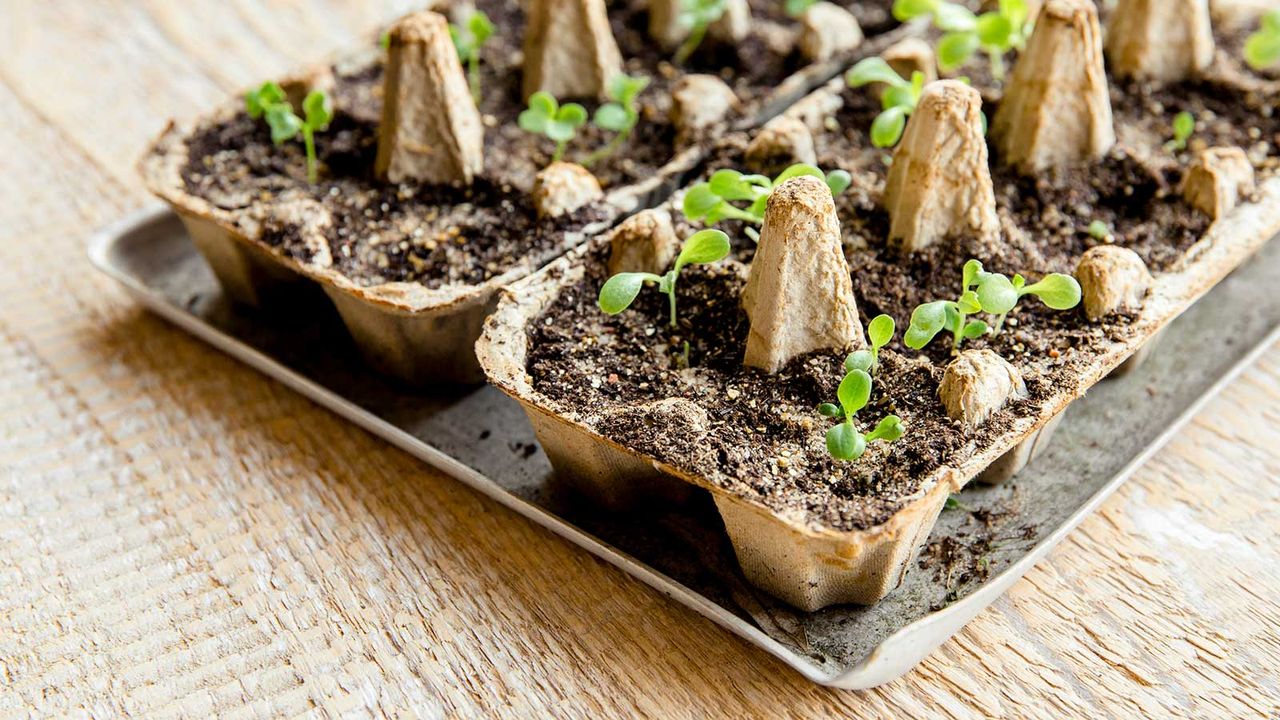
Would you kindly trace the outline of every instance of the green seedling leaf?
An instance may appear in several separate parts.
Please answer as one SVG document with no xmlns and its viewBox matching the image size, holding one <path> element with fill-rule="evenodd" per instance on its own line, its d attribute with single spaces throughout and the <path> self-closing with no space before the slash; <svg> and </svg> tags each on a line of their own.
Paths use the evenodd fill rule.
<svg viewBox="0 0 1280 720">
<path fill-rule="evenodd" d="M 1187 142 L 1195 130 L 1195 118 L 1190 112 L 1182 111 L 1177 114 L 1172 123 L 1173 138 L 1165 144 L 1165 149 L 1172 152 L 1184 150 L 1187 146 Z"/>
<path fill-rule="evenodd" d="M 901 137 L 905 128 L 907 113 L 903 107 L 892 107 L 885 110 L 876 117 L 872 124 L 870 134 L 873 145 L 880 148 L 888 148 L 894 146 Z"/>
<path fill-rule="evenodd" d="M 630 124 L 630 118 L 627 112 L 621 105 L 614 103 L 607 103 L 598 108 L 594 116 L 594 123 L 603 129 L 615 132 L 620 132 L 628 128 Z"/>
<path fill-rule="evenodd" d="M 479 11 L 474 11 L 467 20 L 467 25 L 474 39 L 476 47 L 483 46 L 494 33 L 495 27 L 485 12 Z"/>
<path fill-rule="evenodd" d="M 929 15 L 933 13 L 938 4 L 938 0 L 895 0 L 892 7 L 892 15 L 900 22 L 905 22 L 921 16 Z"/>
<path fill-rule="evenodd" d="M 528 108 L 520 113 L 517 119 L 518 126 L 525 131 L 537 134 L 544 134 L 547 127 L 554 119 L 559 106 L 555 98 L 547 92 L 539 91 L 531 95 L 528 102 Z"/>
<path fill-rule="evenodd" d="M 261 118 L 268 108 L 282 103 L 286 103 L 287 97 L 281 86 L 275 82 L 265 82 L 259 88 L 247 92 L 245 96 L 246 111 L 251 118 L 256 119 Z"/>
<path fill-rule="evenodd" d="M 964 327 L 962 333 L 963 339 L 975 339 L 983 335 L 988 331 L 989 327 L 986 322 L 979 320 L 975 320 L 967 322 Z"/>
<path fill-rule="evenodd" d="M 847 423 L 841 423 L 829 429 L 826 436 L 826 446 L 831 457 L 838 460 L 851 461 L 860 458 L 865 451 L 866 442 L 864 437 L 851 425 Z"/>
<path fill-rule="evenodd" d="M 871 351 L 866 349 L 853 352 L 844 360 L 844 366 L 847 372 L 858 370 L 869 373 L 875 364 L 875 359 Z"/>
<path fill-rule="evenodd" d="M 968 61 L 977 50 L 979 46 L 978 36 L 972 32 L 951 32 L 943 36 L 936 49 L 938 64 L 940 69 L 948 72 L 960 67 Z"/>
<path fill-rule="evenodd" d="M 852 183 L 852 178 L 851 174 L 843 170 L 838 169 L 830 172 L 825 176 L 825 181 L 833 196 L 837 197 L 850 187 Z"/>
<path fill-rule="evenodd" d="M 710 223 L 716 222 L 719 218 L 713 219 L 709 216 L 723 203 L 722 198 L 713 191 L 709 183 L 700 183 L 693 186 L 686 192 L 682 204 L 682 210 L 686 217 L 692 220 L 705 220 Z"/>
<path fill-rule="evenodd" d="M 676 261 L 676 271 L 689 264 L 708 264 L 717 262 L 727 256 L 731 249 L 729 238 L 724 232 L 713 229 L 704 229 L 691 236 L 685 243 Z"/>
<path fill-rule="evenodd" d="M 1087 233 L 1096 240 L 1102 241 L 1111 234 L 1111 230 L 1106 223 L 1100 220 L 1093 220 L 1087 228 Z"/>
<path fill-rule="evenodd" d="M 1066 310 L 1074 307 L 1081 301 L 1081 289 L 1076 279 L 1070 276 L 1058 273 L 1051 273 L 1038 282 L 1023 288 L 1022 293 L 1036 296 L 1047 306 L 1056 310 Z"/>
<path fill-rule="evenodd" d="M 895 415 L 888 415 L 877 424 L 876 428 L 866 435 L 866 441 L 871 442 L 877 440 L 882 440 L 888 442 L 895 441 L 903 436 L 905 429 L 901 419 Z"/>
<path fill-rule="evenodd" d="M 962 313 L 966 315 L 975 313 L 982 310 L 982 306 L 975 291 L 971 290 L 966 290 L 957 302 L 957 309 Z"/>
<path fill-rule="evenodd" d="M 976 36 L 980 45 L 1007 50 L 1011 48 L 1013 34 L 1015 30 L 1013 19 L 997 11 L 984 14 L 977 19 L 975 30 Z"/>
<path fill-rule="evenodd" d="M 934 25 L 944 32 L 952 33 L 971 32 L 975 30 L 977 25 L 977 16 L 966 7 L 948 2 L 939 2 L 933 12 Z"/>
<path fill-rule="evenodd" d="M 620 273 L 609 278 L 601 288 L 598 299 L 598 307 L 607 314 L 613 315 L 623 312 L 633 303 L 645 282 L 659 282 L 662 277 L 647 273 L 631 272 L 633 273 Z"/>
<path fill-rule="evenodd" d="M 1280 63 L 1280 9 L 1270 11 L 1263 15 L 1259 29 L 1248 37 L 1243 48 L 1243 54 L 1247 63 L 1255 70 L 1263 70 L 1274 66 Z"/>
<path fill-rule="evenodd" d="M 885 346 L 892 338 L 895 332 L 896 327 L 893 318 L 885 314 L 882 314 L 875 317 L 868 325 L 868 338 L 872 347 L 877 350 Z"/>
<path fill-rule="evenodd" d="M 559 141 L 567 141 L 573 139 L 577 129 L 585 124 L 588 119 L 588 114 L 584 107 L 577 103 L 567 103 L 559 107 L 552 122 L 548 126 L 546 133 L 551 139 Z"/>
<path fill-rule="evenodd" d="M 326 128 L 334 117 L 330 98 L 321 90 L 311 90 L 304 99 L 303 106 L 306 126 L 313 130 L 322 130 Z"/>
<path fill-rule="evenodd" d="M 869 374 L 863 370 L 855 369 L 847 374 L 840 384 L 837 390 L 837 396 L 842 407 L 847 415 L 853 415 L 866 406 L 869 400 L 872 384 L 872 380 Z"/>
<path fill-rule="evenodd" d="M 817 408 L 819 413 L 825 417 L 834 418 L 841 418 L 843 414 L 842 410 L 837 405 L 830 403 L 822 403 Z"/>
<path fill-rule="evenodd" d="M 280 145 L 289 140 L 296 138 L 303 128 L 303 122 L 286 103 L 270 106 L 265 110 L 264 117 L 271 131 L 273 144 Z"/>
<path fill-rule="evenodd" d="M 998 315 L 1004 315 L 1011 311 L 1018 301 L 1020 294 L 1009 278 L 997 273 L 983 273 L 978 277 L 976 294 L 982 311 Z"/>
<path fill-rule="evenodd" d="M 974 258 L 965 263 L 962 269 L 962 285 L 963 289 L 967 290 L 975 285 L 979 277 L 984 272 L 982 263 Z"/>
<path fill-rule="evenodd" d="M 909 81 L 903 78 L 889 66 L 887 62 L 880 57 L 869 57 L 860 61 L 846 73 L 846 83 L 851 87 L 857 88 L 875 82 L 885 83 L 891 86 L 905 88 L 910 86 Z"/>
<path fill-rule="evenodd" d="M 825 177 L 821 170 L 815 166 L 803 163 L 798 163 L 788 167 L 773 180 L 772 185 L 774 188 L 787 180 L 796 177 L 806 176 L 813 177 L 825 181 Z"/>
<path fill-rule="evenodd" d="M 918 350 L 926 346 L 947 324 L 947 312 L 949 303 L 945 301 L 937 301 L 920 305 L 913 311 L 908 329 L 904 336 L 904 343 L 909 347 Z"/>
</svg>

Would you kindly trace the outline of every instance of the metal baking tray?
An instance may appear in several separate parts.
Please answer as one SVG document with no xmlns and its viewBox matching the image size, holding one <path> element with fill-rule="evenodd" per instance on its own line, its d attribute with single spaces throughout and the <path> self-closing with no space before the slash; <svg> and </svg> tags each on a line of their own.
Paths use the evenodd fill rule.
<svg viewBox="0 0 1280 720">
<path fill-rule="evenodd" d="M 950 503 L 901 587 L 873 607 L 840 606 L 809 613 L 798 612 L 754 589 L 742 579 L 709 496 L 678 510 L 645 510 L 618 517 L 581 504 L 558 487 L 520 407 L 495 389 L 482 387 L 434 397 L 405 390 L 371 373 L 361 362 L 335 314 L 299 328 L 296 314 L 287 319 L 228 304 L 175 214 L 160 206 L 134 214 L 94 235 L 88 251 L 92 262 L 158 315 L 632 575 L 776 657 L 816 683 L 850 689 L 872 688 L 907 672 L 1013 584 L 1152 455 L 1207 400 L 1280 336 L 1280 297 L 1270 285 L 1280 274 L 1280 243 L 1271 243 L 1164 331 L 1160 350 L 1134 372 L 1101 384 L 1070 406 L 1049 448 L 1011 482 L 995 487 L 969 486 Z M 960 561 L 950 565 L 937 560 L 939 548 L 949 548 Z"/>
</svg>

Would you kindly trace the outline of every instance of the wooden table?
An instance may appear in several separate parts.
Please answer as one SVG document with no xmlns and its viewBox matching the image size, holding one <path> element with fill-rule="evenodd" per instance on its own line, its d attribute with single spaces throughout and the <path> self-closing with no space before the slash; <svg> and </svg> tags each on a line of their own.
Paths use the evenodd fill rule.
<svg viewBox="0 0 1280 720">
<path fill-rule="evenodd" d="M 342 46 L 405 9 L 369 0 L 295 0 L 263 6 L 249 1 L 6 0 L 0 4 L 0 507 L 0 719 L 42 716 L 255 717 L 274 715 L 616 716 L 1125 717 L 1280 716 L 1280 347 L 1236 381 L 1127 485 L 1009 593 L 907 677 L 864 694 L 820 689 L 686 609 L 147 314 L 88 266 L 82 250 L 90 231 L 150 201 L 134 173 L 135 158 L 169 116 L 192 116 L 245 85 Z"/>
</svg>

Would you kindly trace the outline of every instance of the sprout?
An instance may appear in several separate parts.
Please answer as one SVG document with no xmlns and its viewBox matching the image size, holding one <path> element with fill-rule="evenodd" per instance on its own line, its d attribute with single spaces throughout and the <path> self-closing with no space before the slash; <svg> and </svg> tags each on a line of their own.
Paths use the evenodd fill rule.
<svg viewBox="0 0 1280 720">
<path fill-rule="evenodd" d="M 827 430 L 826 441 L 827 450 L 833 459 L 849 461 L 862 457 L 868 443 L 880 440 L 891 442 L 900 438 L 905 431 L 900 417 L 891 414 L 884 417 L 873 430 L 864 436 L 853 423 L 856 413 L 865 407 L 869 400 L 873 381 L 865 368 L 854 368 L 849 370 L 836 390 L 839 404 L 825 403 L 818 406 L 818 413 L 830 418 L 843 418 L 842 422 Z"/>
<path fill-rule="evenodd" d="M 480 50 L 493 34 L 495 27 L 484 12 L 475 10 L 467 18 L 464 24 L 458 25 L 450 23 L 448 28 L 460 61 L 466 65 L 469 85 L 474 101 L 478 104 L 481 99 L 480 88 L 481 78 L 479 70 Z"/>
<path fill-rule="evenodd" d="M 279 145 L 302 134 L 305 148 L 308 182 L 315 184 L 318 180 L 318 165 L 314 138 L 314 134 L 327 128 L 334 117 L 329 97 L 321 90 L 311 90 L 303 101 L 303 117 L 299 117 L 294 111 L 280 85 L 274 82 L 266 82 L 257 89 L 247 93 L 245 97 L 246 111 L 252 119 L 264 118 L 270 129 L 273 143 Z"/>
<path fill-rule="evenodd" d="M 702 42 L 710 24 L 720 19 L 727 10 L 729 0 L 681 0 L 681 7 L 678 20 L 682 26 L 689 29 L 689 35 L 678 49 L 673 59 L 674 64 L 683 65 Z"/>
<path fill-rule="evenodd" d="M 1031 32 L 1032 22 L 1025 0 L 1000 0 L 996 10 L 977 15 L 963 6 L 941 0 L 895 0 L 893 11 L 894 17 L 903 22 L 917 17 L 931 16 L 935 26 L 944 33 L 937 47 L 939 69 L 949 72 L 965 64 L 979 49 L 989 56 L 993 78 L 999 83 L 1005 76 L 1004 55 L 1013 49 L 1022 50 Z"/>
<path fill-rule="evenodd" d="M 1165 151 L 1176 152 L 1186 149 L 1188 140 L 1195 131 L 1195 118 L 1190 112 L 1182 111 L 1177 114 L 1173 120 L 1172 124 L 1173 138 L 1164 144 Z"/>
<path fill-rule="evenodd" d="M 701 220 L 710 226 L 724 219 L 734 219 L 758 225 L 763 223 L 767 201 L 774 188 L 786 180 L 797 176 L 810 176 L 824 180 L 835 197 L 848 188 L 853 178 L 844 170 L 835 170 L 825 174 L 815 166 L 801 163 L 790 166 L 772 180 L 764 175 L 742 173 L 727 169 L 717 170 L 708 181 L 694 185 L 686 192 L 681 209 L 689 221 Z M 745 209 L 731 204 L 740 200 L 750 203 Z M 759 234 L 753 229 L 748 229 L 748 234 L 757 239 Z"/>
<path fill-rule="evenodd" d="M 988 324 L 981 320 L 966 320 L 968 316 L 981 311 L 998 316 L 992 335 L 999 333 L 1007 315 L 1024 295 L 1034 295 L 1050 308 L 1058 310 L 1071 309 L 1081 301 L 1081 288 L 1073 277 L 1053 272 L 1032 285 L 1026 285 L 1024 277 L 1016 274 L 1010 278 L 998 273 L 985 272 L 979 260 L 970 260 L 964 265 L 962 294 L 957 301 L 937 301 L 920 305 L 913 311 L 910 326 L 904 336 L 905 345 L 914 349 L 922 349 L 943 329 L 953 334 L 953 347 L 958 349 L 963 340 L 979 337 L 988 331 Z"/>
<path fill-rule="evenodd" d="M 857 368 L 862 369 L 873 375 L 879 370 L 879 350 L 883 347 L 893 338 L 896 328 L 894 320 L 886 314 L 881 314 L 874 318 L 868 325 L 867 332 L 870 348 L 855 351 L 846 358 L 845 363 L 846 369 L 851 370 Z"/>
<path fill-rule="evenodd" d="M 1260 28 L 1248 37 L 1243 49 L 1244 58 L 1249 65 L 1256 70 L 1261 70 L 1275 66 L 1280 60 L 1280 9 L 1270 11 L 1263 15 Z"/>
<path fill-rule="evenodd" d="M 568 143 L 576 136 L 577 129 L 586 123 L 588 115 L 582 105 L 575 103 L 560 105 L 552 95 L 543 91 L 537 91 L 529 99 L 528 108 L 518 115 L 518 126 L 528 132 L 545 136 L 556 143 L 556 149 L 551 159 L 552 163 L 559 161 L 563 156 Z"/>
<path fill-rule="evenodd" d="M 720 261 L 730 253 L 729 237 L 721 231 L 708 229 L 697 232 L 686 240 L 671 270 L 661 276 L 644 272 L 624 272 L 610 277 L 600 289 L 597 306 L 606 314 L 615 315 L 627 309 L 635 299 L 644 283 L 649 282 L 656 283 L 659 291 L 668 296 L 670 311 L 670 326 L 674 328 L 677 324 L 676 285 L 681 269 L 688 264 L 709 264 Z"/>
<path fill-rule="evenodd" d="M 1087 226 L 1087 232 L 1093 239 L 1101 241 L 1111 235 L 1111 231 L 1108 225 L 1104 222 L 1100 220 L 1094 220 Z"/>
<path fill-rule="evenodd" d="M 611 141 L 591 154 L 583 161 L 583 165 L 589 165 L 612 154 L 627 141 L 639 118 L 639 113 L 635 98 L 651 83 L 647 76 L 631 76 L 620 73 L 612 78 L 609 84 L 608 93 L 611 101 L 599 107 L 594 116 L 594 123 L 600 128 L 616 133 Z"/>
<path fill-rule="evenodd" d="M 820 0 L 784 0 L 784 9 L 787 15 L 791 17 L 798 17 L 804 13 L 808 8 L 816 4 Z"/>
<path fill-rule="evenodd" d="M 846 73 L 846 83 L 852 87 L 860 87 L 873 82 L 887 84 L 881 94 L 882 111 L 871 124 L 870 135 L 873 145 L 880 148 L 888 148 L 894 146 L 902 136 L 908 118 L 916 108 L 925 84 L 925 76 L 918 71 L 912 73 L 911 81 L 905 80 L 880 57 L 864 58 Z"/>
</svg>

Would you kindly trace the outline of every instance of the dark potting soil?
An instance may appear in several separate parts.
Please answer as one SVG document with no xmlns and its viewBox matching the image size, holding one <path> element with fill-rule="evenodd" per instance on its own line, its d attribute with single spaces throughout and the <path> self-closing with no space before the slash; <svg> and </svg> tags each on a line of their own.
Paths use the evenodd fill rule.
<svg viewBox="0 0 1280 720">
<path fill-rule="evenodd" d="M 1099 163 L 1038 178 L 1025 179 L 991 161 L 1002 230 L 999 243 L 957 236 L 907 257 L 886 245 L 889 218 L 879 206 L 890 154 L 871 146 L 866 135 L 879 103 L 862 90 L 845 90 L 845 105 L 815 139 L 821 167 L 850 170 L 855 183 L 836 203 L 862 321 L 886 312 L 898 322 L 898 336 L 884 351 L 870 405 L 857 416 L 864 433 L 890 411 L 903 418 L 907 435 L 892 444 L 874 443 L 858 462 L 834 462 L 827 455 L 823 435 L 832 422 L 814 411 L 819 402 L 834 402 L 844 353 L 822 351 L 797 358 L 774 376 L 741 365 L 749 325 L 738 301 L 754 246 L 737 222 L 720 223 L 735 241 L 735 254 L 717 266 L 685 268 L 678 283 L 679 327 L 666 326 L 665 296 L 646 288 L 631 309 L 617 316 L 604 316 L 595 305 L 607 248 L 587 260 L 585 278 L 569 287 L 529 326 L 530 352 L 527 367 L 535 387 L 562 411 L 614 440 L 785 513 L 800 513 L 808 523 L 838 530 L 864 529 L 887 521 L 918 489 L 921 481 L 942 465 L 957 466 L 999 437 L 1018 419 L 1038 414 L 1044 401 L 1062 391 L 1076 391 L 1098 354 L 1131 337 L 1133 317 L 1121 315 L 1090 324 L 1079 309 L 1053 312 L 1029 296 L 1010 314 L 1002 333 L 966 342 L 965 348 L 989 348 L 1020 368 L 1030 397 L 1007 406 L 976 431 L 967 432 L 947 417 L 936 393 L 945 363 L 951 358 L 950 335 L 942 334 L 921 354 L 900 343 L 912 309 L 924 302 L 957 297 L 963 261 L 977 257 L 990 271 L 1024 274 L 1031 283 L 1048 272 L 1072 272 L 1083 251 L 1105 241 L 1131 248 L 1157 273 L 1176 269 L 1190 246 L 1205 234 L 1210 222 L 1179 199 L 1178 184 L 1192 151 L 1173 153 L 1162 149 L 1174 114 L 1187 108 L 1199 119 L 1196 142 L 1245 147 L 1261 172 L 1274 171 L 1280 127 L 1263 108 L 1273 99 L 1248 97 L 1226 84 L 1201 82 L 1161 89 L 1113 83 L 1113 105 L 1120 144 Z M 714 148 L 703 175 L 724 167 L 742 169 L 743 138 L 732 138 Z M 1086 229 L 1096 219 L 1112 229 L 1107 238 L 1093 238 Z M 695 228 L 677 216 L 678 233 L 685 237 Z M 684 342 L 689 342 L 688 369 L 682 361 Z M 674 397 L 688 402 L 653 404 Z"/>
</svg>

